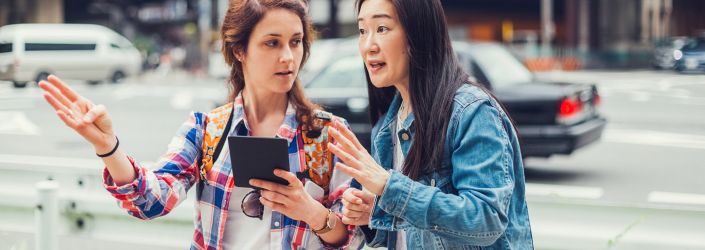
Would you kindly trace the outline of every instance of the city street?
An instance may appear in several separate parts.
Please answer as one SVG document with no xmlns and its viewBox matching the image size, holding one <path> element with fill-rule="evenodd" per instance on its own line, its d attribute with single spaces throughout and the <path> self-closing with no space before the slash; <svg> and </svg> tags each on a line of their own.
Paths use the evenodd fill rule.
<svg viewBox="0 0 705 250">
<path fill-rule="evenodd" d="M 619 213 L 616 218 L 605 209 L 579 205 L 557 210 L 557 206 L 536 202 L 546 198 L 562 198 L 638 207 L 663 207 L 705 210 L 705 187 L 703 183 L 705 155 L 705 75 L 682 75 L 667 71 L 607 72 L 584 71 L 542 73 L 537 76 L 542 79 L 596 83 L 603 98 L 601 112 L 609 121 L 601 141 L 579 150 L 570 156 L 557 156 L 547 159 L 526 159 L 527 192 L 537 248 L 548 249 L 554 246 L 563 246 L 574 240 L 560 241 L 542 236 L 565 227 L 577 226 L 582 230 L 611 231 L 596 236 L 601 247 L 605 237 L 615 237 L 633 221 Z M 105 104 L 111 114 L 123 149 L 138 160 L 148 164 L 155 161 L 165 151 L 171 137 L 192 110 L 208 111 L 224 100 L 227 92 L 223 80 L 197 78 L 177 73 L 161 77 L 153 75 L 128 80 L 121 84 L 103 84 L 91 86 L 82 82 L 68 81 L 75 90 L 96 103 Z M 63 180 L 49 169 L 77 168 L 95 172 L 96 178 L 103 169 L 94 154 L 92 147 L 63 125 L 43 99 L 38 88 L 14 89 L 8 82 L 0 84 L 0 180 L 7 193 L 21 190 L 31 193 L 35 182 L 51 177 Z M 167 217 L 184 219 L 176 230 L 183 239 L 171 244 L 187 244 L 189 239 L 192 201 L 185 201 L 176 215 Z M 595 227 L 571 224 L 555 224 L 555 211 L 562 215 L 578 213 L 600 219 L 594 223 Z M 100 186 L 99 180 L 85 180 L 92 195 L 108 200 L 109 196 Z M 0 234 L 0 239 L 31 239 L 29 235 L 16 236 Z M 692 234 L 687 239 L 702 238 L 703 230 L 688 230 Z M 702 242 L 681 243 L 696 249 L 700 249 Z M 656 224 L 673 226 L 673 219 Z M 19 175 L 24 169 L 37 175 Z M 590 245 L 583 243 L 578 249 L 591 249 Z M 618 221 L 617 225 L 605 225 L 606 221 Z M 124 213 L 119 217 L 136 221 Z M 639 249 L 639 245 L 629 245 L 634 249 Z M 111 232 L 118 229 L 104 230 L 100 232 Z M 654 242 L 641 244 L 654 246 Z"/>
<path fill-rule="evenodd" d="M 596 83 L 603 98 L 602 113 L 608 120 L 608 125 L 601 141 L 576 152 L 570 156 L 557 156 L 547 159 L 526 159 L 527 182 L 531 184 L 547 184 L 559 186 L 540 186 L 542 190 L 560 189 L 564 195 L 633 203 L 657 202 L 669 193 L 702 195 L 687 201 L 705 206 L 705 185 L 702 178 L 705 172 L 705 75 L 680 75 L 667 71 L 641 71 L 637 72 L 602 72 L 548 73 L 540 74 L 538 78 Z M 90 86 L 82 82 L 70 82 L 76 91 L 97 103 L 106 104 L 113 119 L 124 150 L 141 161 L 153 162 L 165 151 L 170 138 L 192 110 L 207 111 L 225 98 L 226 89 L 222 80 L 193 78 L 186 76 L 171 76 L 163 78 L 153 76 L 149 78 L 133 79 L 123 84 Z M 43 99 L 38 88 L 16 89 L 4 83 L 0 89 L 0 165 L 21 165 L 29 168 L 36 159 L 30 156 L 55 157 L 69 161 L 84 162 L 83 159 L 94 159 L 92 147 L 63 125 Z M 14 159 L 24 159 L 18 163 Z"/>
</svg>

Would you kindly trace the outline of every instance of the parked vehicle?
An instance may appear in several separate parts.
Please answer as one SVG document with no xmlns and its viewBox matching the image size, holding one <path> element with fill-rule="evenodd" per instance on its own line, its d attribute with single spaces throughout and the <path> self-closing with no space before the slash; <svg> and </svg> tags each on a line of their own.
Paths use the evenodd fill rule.
<svg viewBox="0 0 705 250">
<path fill-rule="evenodd" d="M 576 150 L 597 141 L 601 136 L 607 121 L 599 115 L 600 96 L 595 85 L 558 82 L 543 82 L 536 79 L 533 74 L 503 47 L 497 44 L 483 43 L 472 44 L 463 42 L 454 42 L 453 46 L 459 60 L 467 72 L 494 94 L 505 106 L 509 114 L 515 122 L 518 130 L 524 157 L 547 157 L 557 154 L 571 154 Z M 306 85 L 307 95 L 330 111 L 348 120 L 352 129 L 364 146 L 369 147 L 371 129 L 367 112 L 368 103 L 363 61 L 355 49 L 355 53 L 341 54 Z M 341 48 L 336 51 L 349 51 L 349 48 Z"/>
<path fill-rule="evenodd" d="M 682 73 L 689 72 L 705 72 L 705 37 L 699 37 L 692 40 L 685 45 L 684 45 L 682 49 L 675 52 L 676 58 L 675 70 Z"/>
<path fill-rule="evenodd" d="M 12 81 L 15 87 L 25 87 L 28 82 L 37 82 L 44 79 L 50 74 L 59 74 L 65 79 L 85 80 L 94 84 L 102 81 L 119 82 L 127 77 L 139 73 L 141 66 L 141 56 L 137 49 L 127 39 L 115 32 L 103 26 L 87 24 L 16 24 L 0 27 L 0 80 Z"/>
<path fill-rule="evenodd" d="M 654 43 L 653 66 L 658 69 L 671 69 L 675 66 L 677 53 L 681 52 L 675 52 L 680 50 L 690 39 L 686 37 L 669 37 L 657 41 Z"/>
</svg>

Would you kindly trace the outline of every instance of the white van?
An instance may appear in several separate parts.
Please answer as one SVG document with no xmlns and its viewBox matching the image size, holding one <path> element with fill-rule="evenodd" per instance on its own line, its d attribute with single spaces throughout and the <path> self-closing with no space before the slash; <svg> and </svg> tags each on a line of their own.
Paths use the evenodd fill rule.
<svg viewBox="0 0 705 250">
<path fill-rule="evenodd" d="M 103 26 L 88 24 L 16 24 L 0 27 L 0 80 L 12 81 L 15 87 L 25 87 L 28 82 L 37 82 L 44 79 L 50 74 L 55 74 L 65 79 L 85 80 L 93 84 L 108 80 L 112 82 L 118 82 L 128 76 L 138 73 L 141 68 L 141 55 L 127 39 L 115 32 Z"/>
</svg>

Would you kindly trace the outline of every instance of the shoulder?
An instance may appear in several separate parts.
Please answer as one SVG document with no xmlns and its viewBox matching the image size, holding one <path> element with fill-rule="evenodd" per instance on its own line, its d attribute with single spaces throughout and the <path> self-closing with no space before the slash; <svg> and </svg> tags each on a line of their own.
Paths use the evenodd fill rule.
<svg viewBox="0 0 705 250">
<path fill-rule="evenodd" d="M 465 84 L 457 90 L 454 99 L 451 118 L 452 120 L 451 126 L 458 127 L 456 126 L 469 125 L 466 123 L 476 123 L 487 124 L 488 126 L 503 127 L 502 121 L 508 118 L 508 116 L 499 101 L 484 89 L 474 85 L 469 84 Z"/>
<path fill-rule="evenodd" d="M 228 115 L 231 111 L 233 106 L 233 103 L 231 102 L 228 103 L 211 110 L 207 113 L 207 116 L 211 117 L 212 116 L 218 116 L 224 114 Z"/>
</svg>

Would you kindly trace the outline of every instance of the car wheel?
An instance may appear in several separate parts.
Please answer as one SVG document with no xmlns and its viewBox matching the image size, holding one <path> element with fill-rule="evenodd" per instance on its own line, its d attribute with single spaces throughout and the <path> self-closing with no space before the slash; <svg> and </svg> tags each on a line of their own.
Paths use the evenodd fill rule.
<svg viewBox="0 0 705 250">
<path fill-rule="evenodd" d="M 16 88 L 25 88 L 27 86 L 27 82 L 13 81 L 13 86 Z"/>
<path fill-rule="evenodd" d="M 126 75 L 121 71 L 118 71 L 114 72 L 110 79 L 111 81 L 111 83 L 119 83 L 123 81 L 125 79 Z"/>
<path fill-rule="evenodd" d="M 41 72 L 36 76 L 35 80 L 35 84 L 36 82 L 37 84 L 41 81 L 44 80 L 45 82 L 50 74 L 51 73 L 46 72 Z"/>
</svg>

